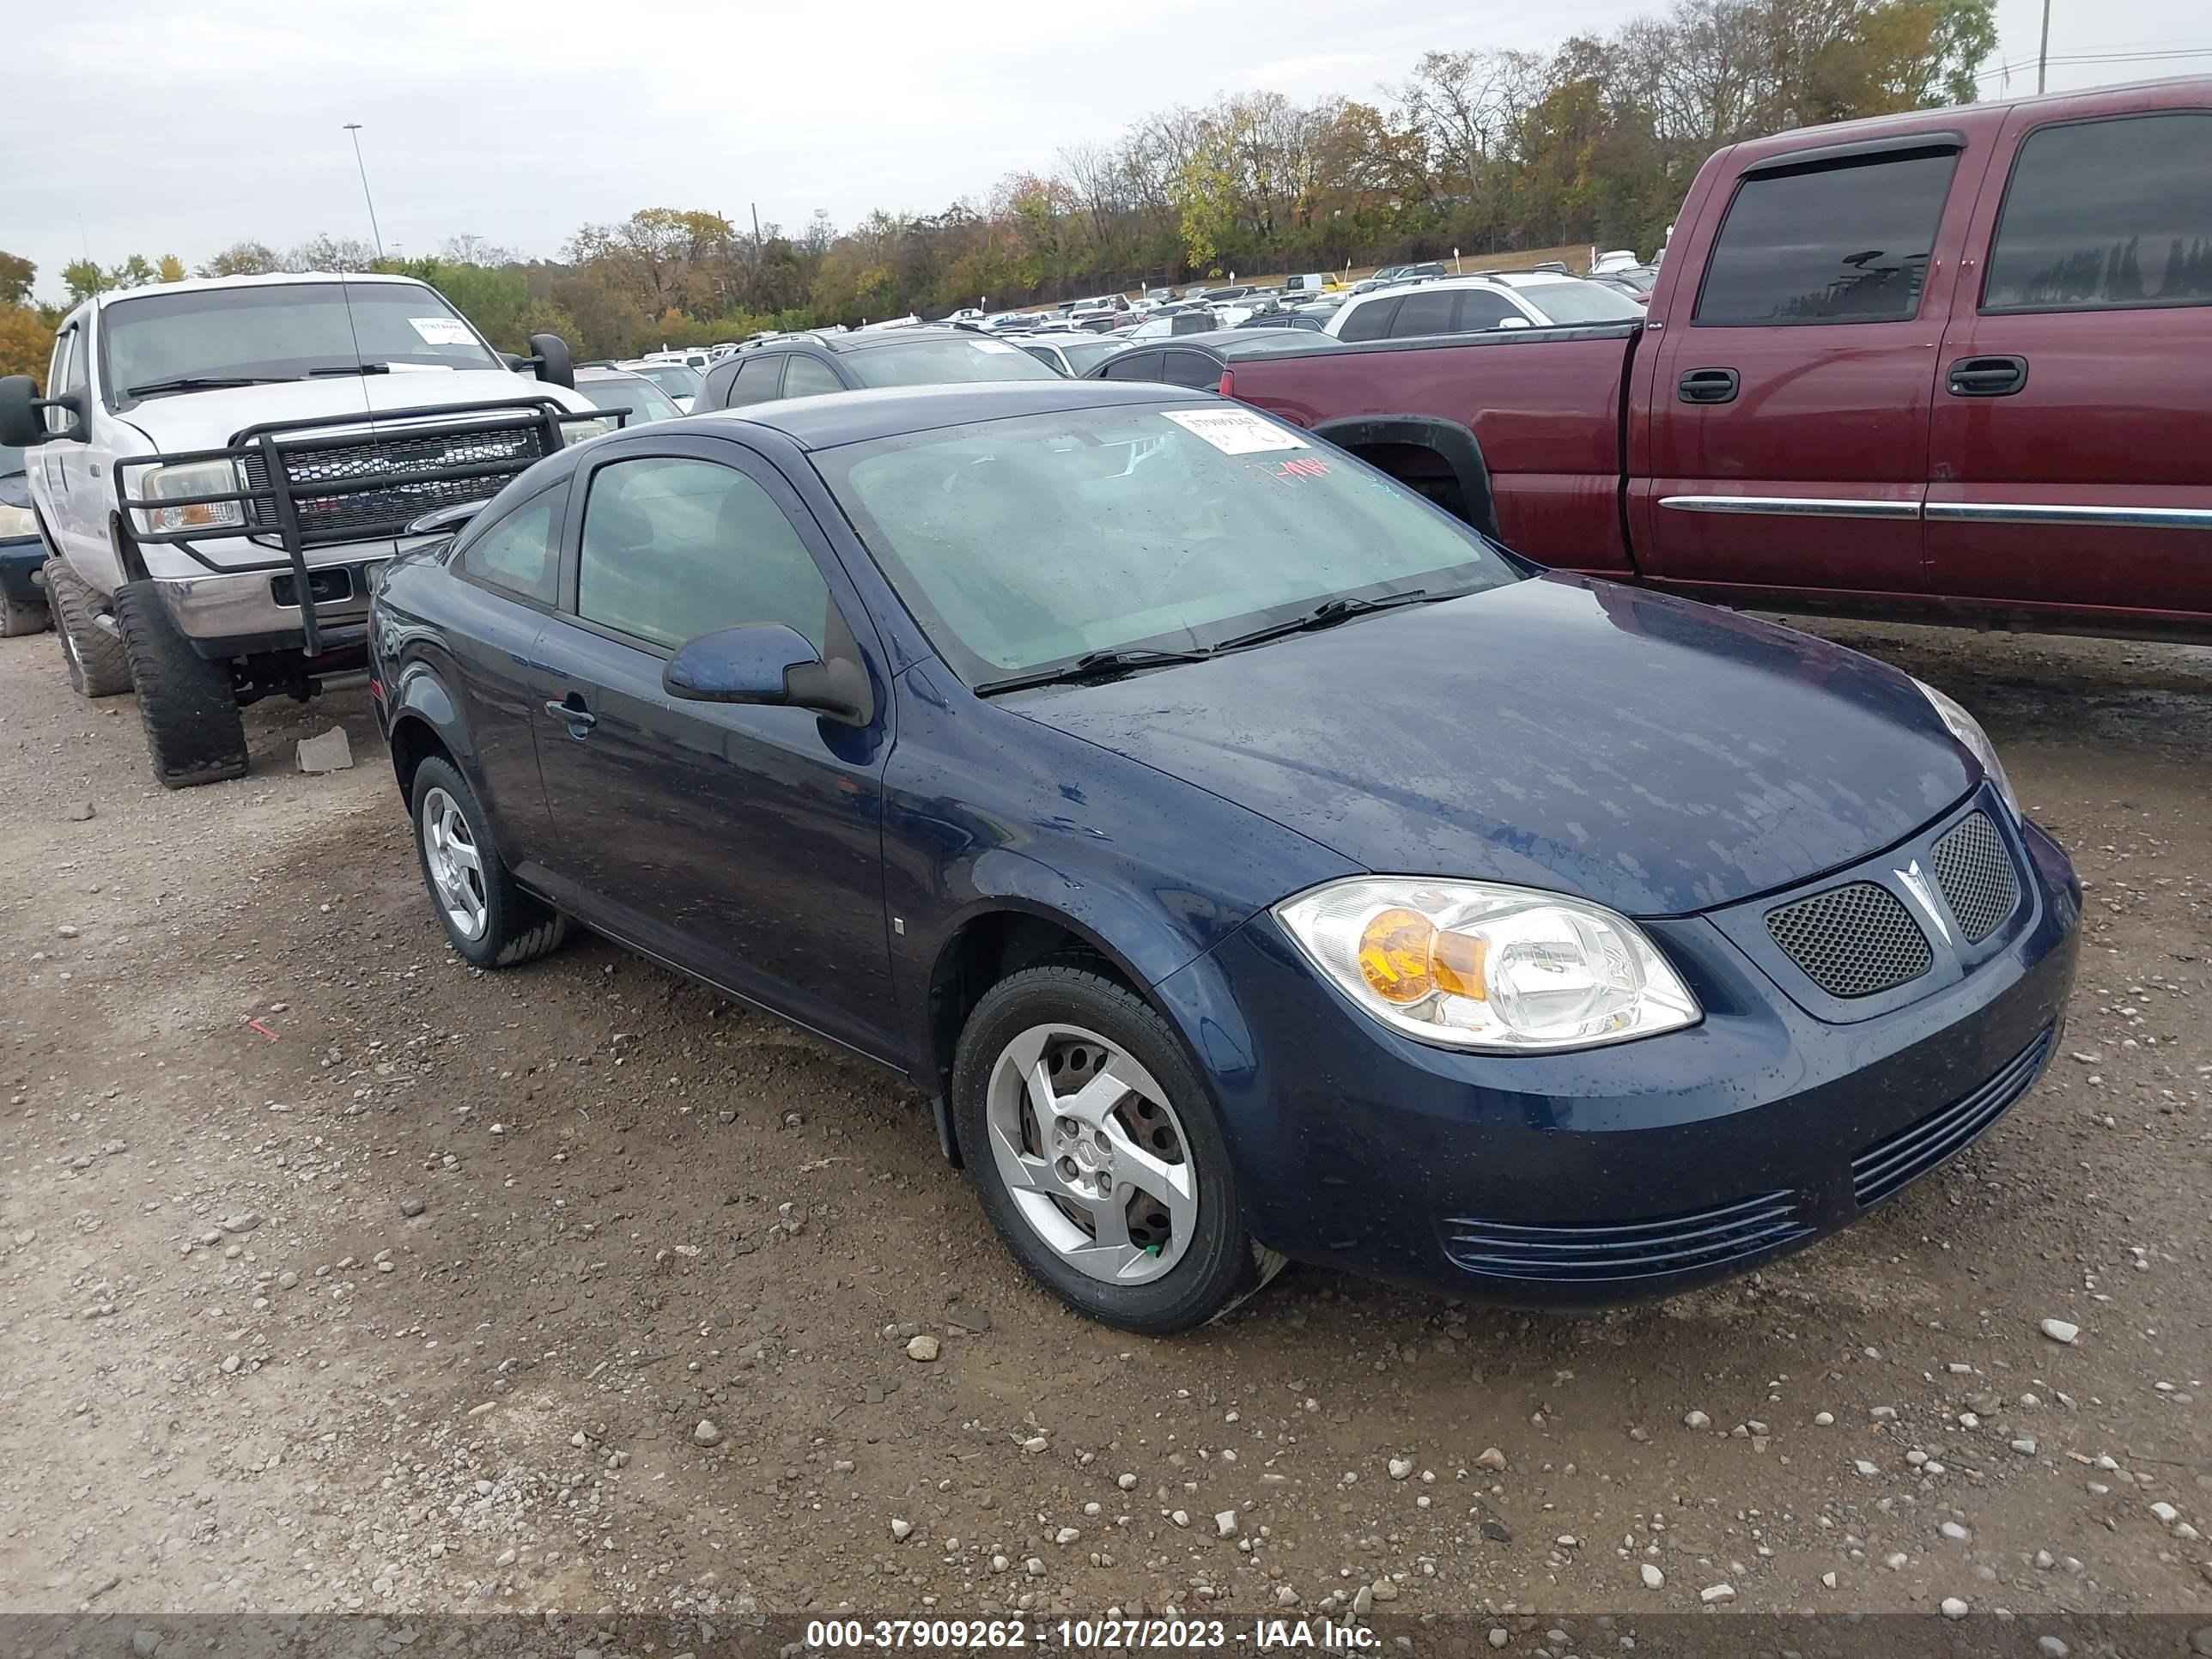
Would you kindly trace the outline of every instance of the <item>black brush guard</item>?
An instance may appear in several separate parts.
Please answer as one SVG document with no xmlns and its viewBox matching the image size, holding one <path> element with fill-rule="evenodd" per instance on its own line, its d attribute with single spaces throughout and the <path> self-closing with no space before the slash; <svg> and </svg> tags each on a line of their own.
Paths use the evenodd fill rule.
<svg viewBox="0 0 2212 1659">
<path fill-rule="evenodd" d="M 305 654 L 321 654 L 321 638 L 306 552 L 313 548 L 399 538 L 421 514 L 459 501 L 489 498 L 507 481 L 562 448 L 568 423 L 627 421 L 625 410 L 570 410 L 550 398 L 532 398 L 489 404 L 420 407 L 266 423 L 245 428 L 225 447 L 119 459 L 114 468 L 118 498 L 133 536 L 142 544 L 174 544 L 213 574 L 235 574 L 289 570 L 301 612 Z M 232 462 L 245 485 L 241 489 L 187 496 L 144 497 L 133 494 L 138 476 L 152 468 L 210 462 Z M 237 504 L 244 525 L 158 531 L 145 527 L 159 508 Z M 190 544 L 193 540 L 238 538 L 279 547 L 283 558 L 245 564 L 216 564 Z"/>
</svg>

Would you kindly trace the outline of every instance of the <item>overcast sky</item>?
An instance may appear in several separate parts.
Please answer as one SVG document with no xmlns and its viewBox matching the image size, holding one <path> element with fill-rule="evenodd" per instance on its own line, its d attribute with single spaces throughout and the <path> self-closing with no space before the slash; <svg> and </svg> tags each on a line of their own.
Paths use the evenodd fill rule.
<svg viewBox="0 0 2212 1659">
<path fill-rule="evenodd" d="M 319 232 L 367 237 L 369 222 L 343 123 L 357 120 L 385 246 L 416 255 L 465 231 L 528 253 L 553 254 L 576 227 L 653 205 L 717 210 L 741 224 L 750 210 L 795 231 L 820 207 L 843 227 L 873 207 L 932 212 L 1016 169 L 1043 169 L 1064 144 L 1110 138 L 1146 110 L 1248 88 L 1367 96 L 1429 48 L 1543 47 L 1656 8 L 1637 0 L 1571 0 L 1475 8 L 1461 0 L 1278 0 L 1260 8 L 1019 7 L 774 0 L 452 0 L 402 7 L 390 0 L 80 0 L 21 6 L 5 31 L 12 97 L 0 106 L 0 246 L 37 261 L 41 298 L 59 298 L 61 266 L 85 252 L 104 264 L 172 252 L 192 265 L 229 242 L 249 237 L 280 248 Z M 2212 48 L 2212 15 L 2201 0 L 2052 0 L 2051 56 Z M 2202 58 L 2051 64 L 2053 88 L 2182 72 L 2212 73 L 2210 49 Z M 2000 64 L 2019 64 L 2011 88 L 2032 92 L 2041 0 L 2000 0 Z"/>
</svg>

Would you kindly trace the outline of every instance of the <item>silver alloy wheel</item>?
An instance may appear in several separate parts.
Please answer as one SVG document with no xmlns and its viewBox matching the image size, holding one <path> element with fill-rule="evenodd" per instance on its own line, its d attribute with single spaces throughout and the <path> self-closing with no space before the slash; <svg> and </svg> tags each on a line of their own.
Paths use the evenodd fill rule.
<svg viewBox="0 0 2212 1659">
<path fill-rule="evenodd" d="M 474 940 L 483 933 L 488 917 L 482 858 L 459 802 L 443 788 L 434 787 L 426 793 L 422 810 L 420 831 L 426 866 L 439 902 L 452 927 L 465 939 Z"/>
<path fill-rule="evenodd" d="M 1199 1196 L 1197 1173 L 1182 1126 L 1160 1085 L 1132 1056 L 1094 1032 L 1070 1025 L 1048 1024 L 1030 1027 L 1010 1041 L 994 1063 L 987 1088 L 986 1111 L 994 1165 L 1026 1224 L 1061 1260 L 1094 1279 L 1116 1285 L 1146 1284 L 1174 1269 L 1195 1233 Z"/>
</svg>

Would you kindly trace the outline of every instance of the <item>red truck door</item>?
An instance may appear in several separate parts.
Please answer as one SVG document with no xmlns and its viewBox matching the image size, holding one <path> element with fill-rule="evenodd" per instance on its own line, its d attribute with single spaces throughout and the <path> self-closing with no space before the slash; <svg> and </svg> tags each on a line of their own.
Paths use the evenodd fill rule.
<svg viewBox="0 0 2212 1659">
<path fill-rule="evenodd" d="M 2164 613 L 2201 624 L 2212 611 L 2212 99 L 2185 109 L 2172 87 L 2085 96 L 2015 108 L 2007 118 L 1973 218 L 1967 252 L 1979 261 L 1957 286 L 1934 401 L 1926 530 L 1930 587 L 1936 594 L 2098 622 L 2096 608 Z"/>
<path fill-rule="evenodd" d="M 1977 131 L 1966 123 L 1812 148 L 1744 145 L 1733 182 L 1665 255 L 1640 405 L 1646 414 L 1643 456 L 1631 455 L 1632 536 L 1646 576 L 1728 600 L 1729 587 L 1919 596 L 1923 590 L 1922 503 L 1936 362 L 1956 267 L 1993 121 Z"/>
</svg>

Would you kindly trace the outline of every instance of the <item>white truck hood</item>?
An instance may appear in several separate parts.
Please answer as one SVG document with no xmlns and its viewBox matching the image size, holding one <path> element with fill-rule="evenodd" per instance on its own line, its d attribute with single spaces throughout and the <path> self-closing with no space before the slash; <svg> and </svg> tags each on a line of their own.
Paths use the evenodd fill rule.
<svg viewBox="0 0 2212 1659">
<path fill-rule="evenodd" d="M 465 370 L 397 370 L 387 374 L 337 377 L 160 396 L 142 400 L 119 416 L 148 441 L 138 454 L 222 447 L 248 427 L 327 417 L 333 431 L 368 422 L 375 412 L 429 406 L 465 405 L 550 397 L 572 410 L 592 407 L 579 392 L 503 369 Z"/>
</svg>

